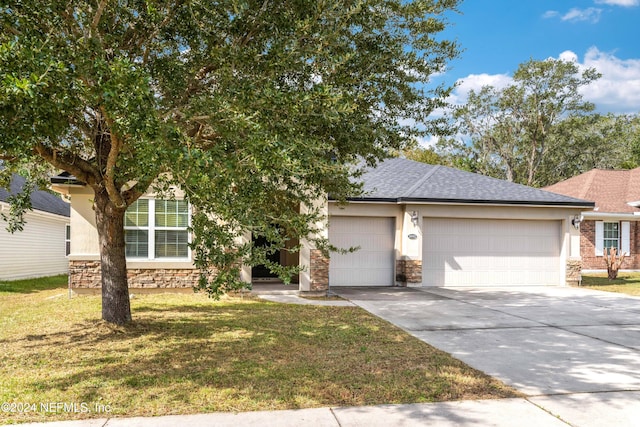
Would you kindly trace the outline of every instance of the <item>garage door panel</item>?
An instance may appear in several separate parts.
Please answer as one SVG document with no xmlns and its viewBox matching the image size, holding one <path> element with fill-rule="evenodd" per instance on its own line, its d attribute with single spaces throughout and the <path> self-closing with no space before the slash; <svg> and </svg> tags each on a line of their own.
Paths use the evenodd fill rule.
<svg viewBox="0 0 640 427">
<path fill-rule="evenodd" d="M 368 248 L 377 248 L 385 244 L 388 239 L 388 236 L 380 235 L 365 234 L 355 233 L 349 233 L 346 242 L 350 243 L 354 246 L 359 246 L 363 252 L 371 252 L 366 249 Z M 357 245 L 354 245 L 353 242 L 357 242 Z"/>
<path fill-rule="evenodd" d="M 389 260 L 389 253 L 384 253 L 365 251 L 359 251 L 351 254 L 343 255 L 332 255 L 331 259 L 337 266 L 333 268 L 343 268 L 348 270 L 355 269 L 382 270 L 388 270 L 391 266 Z M 343 259 L 338 260 L 338 256 Z M 384 266 L 381 269 L 380 266 Z"/>
<path fill-rule="evenodd" d="M 331 255 L 329 271 L 330 286 L 389 286 L 393 284 L 395 259 L 394 248 L 394 218 L 376 217 L 330 217 L 329 240 L 334 246 L 345 249 L 352 247 L 360 247 L 357 251 L 345 254 L 339 254 L 335 253 Z"/>
<path fill-rule="evenodd" d="M 424 285 L 447 286 L 498 286 L 521 285 L 547 285 L 558 284 L 560 279 L 560 221 L 490 220 L 462 219 L 424 218 L 423 241 L 423 281 Z"/>
<path fill-rule="evenodd" d="M 389 281 L 380 281 L 381 276 L 387 276 L 389 272 L 387 269 L 363 269 L 356 275 L 352 274 L 355 267 L 357 270 L 357 266 L 352 268 L 344 269 L 339 268 L 335 269 L 331 269 L 330 276 L 331 286 L 388 286 L 390 285 Z"/>
</svg>

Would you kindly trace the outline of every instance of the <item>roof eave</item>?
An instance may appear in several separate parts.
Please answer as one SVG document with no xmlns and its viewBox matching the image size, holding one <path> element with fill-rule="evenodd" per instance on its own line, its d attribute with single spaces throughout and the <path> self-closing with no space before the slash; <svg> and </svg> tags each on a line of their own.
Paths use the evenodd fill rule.
<svg viewBox="0 0 640 427">
<path fill-rule="evenodd" d="M 374 197 L 368 198 L 349 198 L 346 200 L 350 202 L 371 203 L 420 204 L 445 204 L 468 205 L 514 206 L 549 207 L 562 207 L 577 208 L 592 209 L 596 206 L 594 202 L 587 202 L 535 201 L 505 200 L 473 199 L 469 200 L 465 199 L 441 198 L 413 198 L 409 197 L 391 198 L 378 198 Z M 335 201 L 333 198 L 329 201 Z"/>
<path fill-rule="evenodd" d="M 50 182 L 52 185 L 65 186 L 76 186 L 81 187 L 86 186 L 86 184 L 74 178 L 50 177 Z"/>
</svg>

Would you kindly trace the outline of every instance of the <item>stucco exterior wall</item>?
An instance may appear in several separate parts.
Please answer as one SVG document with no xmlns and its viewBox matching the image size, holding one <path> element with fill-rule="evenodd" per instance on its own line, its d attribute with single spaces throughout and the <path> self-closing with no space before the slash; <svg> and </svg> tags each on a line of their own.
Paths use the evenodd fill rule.
<svg viewBox="0 0 640 427">
<path fill-rule="evenodd" d="M 99 255 L 99 249 L 98 234 L 95 219 L 95 213 L 93 209 L 93 191 L 87 187 L 72 187 L 69 192 L 71 199 L 70 221 L 71 227 L 71 257 L 90 257 L 87 259 L 93 259 Z"/>
<path fill-rule="evenodd" d="M 0 280 L 13 280 L 64 274 L 68 273 L 68 263 L 65 246 L 66 226 L 70 222 L 70 218 L 38 211 L 26 212 L 26 223 L 23 230 L 11 234 L 6 229 L 7 223 L 0 218 Z M 8 203 L 0 202 L 0 209 L 8 209 Z"/>
<path fill-rule="evenodd" d="M 70 254 L 67 261 L 72 288 L 94 288 L 100 286 L 99 243 L 93 207 L 93 192 L 91 188 L 79 186 L 71 186 L 64 189 L 71 199 L 70 225 L 71 243 Z M 190 287 L 198 283 L 198 271 L 190 260 L 136 260 L 127 261 L 130 288 L 163 288 L 172 287 L 177 288 Z M 176 192 L 175 197 L 183 196 L 181 192 Z M 149 193 L 144 197 L 152 197 L 154 193 Z"/>
</svg>

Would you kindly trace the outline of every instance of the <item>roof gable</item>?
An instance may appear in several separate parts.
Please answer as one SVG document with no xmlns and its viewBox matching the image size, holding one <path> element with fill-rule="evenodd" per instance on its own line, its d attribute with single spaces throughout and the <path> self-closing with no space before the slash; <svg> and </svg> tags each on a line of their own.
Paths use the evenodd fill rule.
<svg viewBox="0 0 640 427">
<path fill-rule="evenodd" d="M 70 216 L 70 205 L 64 201 L 60 197 L 41 190 L 32 191 L 31 198 L 32 209 L 68 217 Z M 0 201 L 7 202 L 10 195 L 19 194 L 24 186 L 26 181 L 23 177 L 13 174 L 9 190 L 0 187 Z"/>
<path fill-rule="evenodd" d="M 612 170 L 594 169 L 545 188 L 545 190 L 568 196 L 577 197 L 595 201 L 596 211 L 610 213 L 627 213 L 640 212 L 640 209 L 627 204 L 640 201 L 640 168 L 629 170 Z"/>
<path fill-rule="evenodd" d="M 565 196 L 502 180 L 443 166 L 430 165 L 406 159 L 396 158 L 383 161 L 377 167 L 367 169 L 362 176 L 364 195 L 353 200 L 408 202 L 429 202 L 495 204 L 552 205 L 592 207 L 593 203 L 573 197 Z"/>
</svg>

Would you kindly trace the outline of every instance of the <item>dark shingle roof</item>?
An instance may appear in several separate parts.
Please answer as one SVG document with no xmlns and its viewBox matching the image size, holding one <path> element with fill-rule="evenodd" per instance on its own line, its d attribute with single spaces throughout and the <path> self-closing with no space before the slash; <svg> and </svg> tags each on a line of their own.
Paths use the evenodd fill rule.
<svg viewBox="0 0 640 427">
<path fill-rule="evenodd" d="M 401 202 L 422 202 L 533 205 L 593 207 L 592 202 L 561 195 L 506 181 L 442 166 L 436 166 L 399 158 L 389 159 L 366 171 L 360 179 L 364 184 L 364 196 L 350 200 Z"/>
<path fill-rule="evenodd" d="M 70 173 L 66 171 L 63 171 L 57 175 L 50 178 L 50 182 L 53 184 L 78 185 L 83 185 L 85 184 L 78 180 L 75 176 Z"/>
<path fill-rule="evenodd" d="M 32 209 L 68 217 L 70 216 L 70 205 L 62 200 L 61 198 L 47 192 L 45 191 L 37 190 L 32 192 L 31 197 Z M 10 195 L 20 193 L 25 183 L 25 179 L 23 177 L 13 174 L 9 191 L 3 188 L 0 188 L 0 201 L 6 202 Z"/>
</svg>

